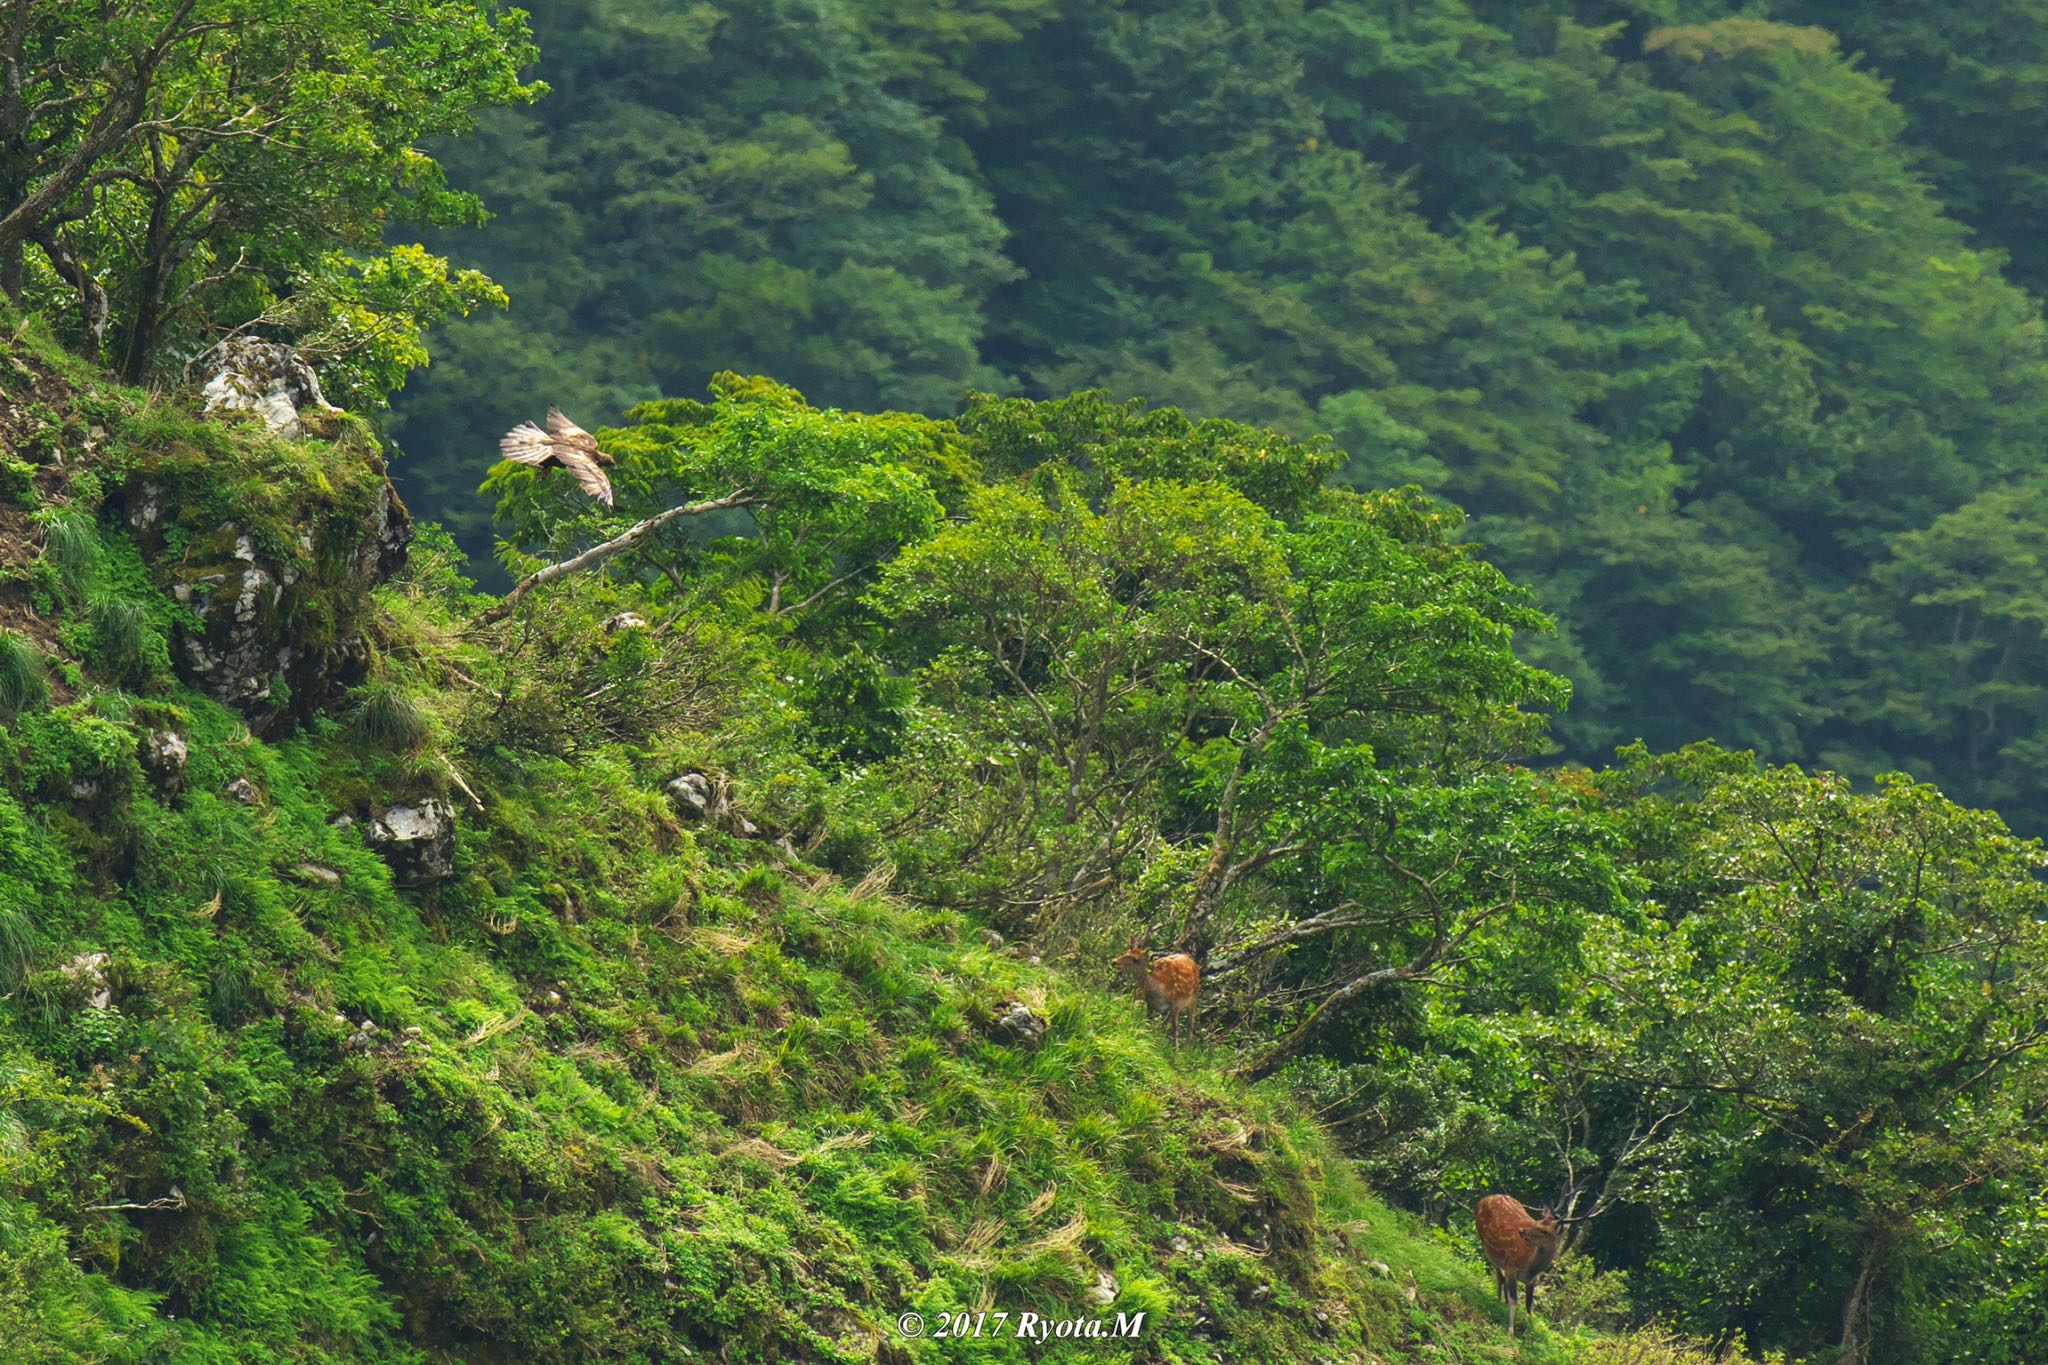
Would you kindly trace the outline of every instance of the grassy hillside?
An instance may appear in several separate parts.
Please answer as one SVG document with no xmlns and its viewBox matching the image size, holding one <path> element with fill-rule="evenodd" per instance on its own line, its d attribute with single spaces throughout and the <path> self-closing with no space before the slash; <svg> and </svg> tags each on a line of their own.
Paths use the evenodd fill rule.
<svg viewBox="0 0 2048 1365">
<path fill-rule="evenodd" d="M 423 533 L 404 572 L 377 587 L 362 520 L 379 515 L 375 450 L 350 427 L 333 442 L 286 442 L 98 382 L 28 327 L 13 328 L 0 377 L 6 507 L 0 511 L 0 1287 L 0 1334 L 11 1360 L 473 1359 L 1347 1361 L 1620 1360 L 1618 1340 L 1537 1327 L 1512 1348 L 1474 1252 L 1382 1205 L 1284 1091 L 1240 1087 L 1202 1045 L 1175 1056 L 1098 963 L 1039 963 L 962 915 L 896 894 L 887 865 L 835 874 L 776 836 L 817 777 L 762 766 L 777 709 L 723 667 L 716 638 L 688 641 L 692 699 L 651 742 L 583 742 L 566 754 L 509 742 L 549 712 L 495 675 L 446 537 Z M 1137 1341 L 1047 1343 L 905 1339 L 898 1313 L 1145 1314 Z M 378 819 L 428 807 L 454 811 L 453 867 L 427 879 L 371 842 Z M 283 652 L 260 696 L 200 669 L 192 641 Z M 728 815 L 686 820 L 663 786 L 688 770 L 735 783 Z M 450 758 L 446 735 L 482 704 L 507 741 Z M 1047 1027 L 1040 1047 L 998 1041 L 996 1018 L 1019 1002 Z M 249 618 L 231 640 L 200 609 L 225 586 Z M 652 645 L 624 625 L 572 645 L 608 657 Z M 310 655 L 354 690 L 315 700 L 298 662 Z M 603 615 L 605 587 L 584 585 L 580 612 Z M 203 572 L 224 555 L 241 580 Z"/>
</svg>

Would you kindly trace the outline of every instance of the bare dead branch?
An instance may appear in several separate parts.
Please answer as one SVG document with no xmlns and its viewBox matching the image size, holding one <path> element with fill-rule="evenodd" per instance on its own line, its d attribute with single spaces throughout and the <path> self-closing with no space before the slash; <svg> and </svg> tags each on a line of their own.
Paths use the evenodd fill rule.
<svg viewBox="0 0 2048 1365">
<path fill-rule="evenodd" d="M 519 581 L 498 603 L 477 617 L 477 626 L 492 624 L 507 617 L 522 599 L 535 588 L 553 580 L 594 567 L 632 548 L 665 526 L 679 519 L 737 507 L 758 505 L 759 499 L 748 490 L 740 489 L 719 498 L 673 507 L 642 520 L 621 534 L 559 562 L 545 566 Z"/>
</svg>

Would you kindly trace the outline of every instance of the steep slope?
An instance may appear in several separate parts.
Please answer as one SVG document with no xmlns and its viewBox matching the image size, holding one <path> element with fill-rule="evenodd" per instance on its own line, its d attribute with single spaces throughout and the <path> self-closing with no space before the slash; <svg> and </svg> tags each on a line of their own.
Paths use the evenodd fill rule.
<svg viewBox="0 0 2048 1365">
<path fill-rule="evenodd" d="M 489 690 L 452 544 L 429 529 L 396 579 L 403 530 L 373 448 L 350 427 L 333 442 L 285 442 L 248 425 L 217 425 L 81 372 L 27 325 L 0 362 L 8 505 L 0 516 L 0 1292 L 0 1332 L 13 1359 L 1395 1360 L 1505 1359 L 1500 1319 L 1475 1259 L 1381 1205 L 1282 1092 L 1239 1087 L 1197 1045 L 1176 1057 L 1131 1001 L 1000 944 L 961 915 L 893 895 L 887 867 L 837 876 L 771 839 L 781 774 L 747 768 L 772 706 L 738 697 L 711 638 L 684 642 L 699 700 L 652 744 L 586 744 L 566 754 L 500 744 L 457 768 L 437 742 L 453 713 Z M 948 1313 L 1144 1319 L 1135 1339 L 1027 1342 L 996 1326 L 969 1340 L 932 1340 Z M 1535 1329 L 1517 1359 L 1603 1358 L 1614 1343 Z M 653 644 L 619 620 L 576 645 L 597 662 Z M 546 725 L 545 707 L 508 689 L 491 699 L 508 727 Z"/>
</svg>

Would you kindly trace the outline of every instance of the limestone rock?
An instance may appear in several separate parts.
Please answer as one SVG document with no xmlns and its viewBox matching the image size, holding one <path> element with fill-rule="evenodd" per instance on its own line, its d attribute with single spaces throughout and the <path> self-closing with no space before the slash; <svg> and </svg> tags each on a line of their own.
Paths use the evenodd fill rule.
<svg viewBox="0 0 2048 1365">
<path fill-rule="evenodd" d="M 702 772 L 690 771 L 672 780 L 664 788 L 678 814 L 686 820 L 697 821 L 715 820 L 723 816 L 727 804 L 724 795 L 708 776 Z"/>
<path fill-rule="evenodd" d="M 268 430 L 292 439 L 322 432 L 341 412 L 326 401 L 312 367 L 292 346 L 251 337 L 235 337 L 216 346 L 201 359 L 203 410 L 209 415 L 236 412 L 253 412 Z"/>
<path fill-rule="evenodd" d="M 1049 1027 L 1047 1019 L 1020 1001 L 1008 1001 L 997 1007 L 986 1032 L 991 1040 L 1004 1045 L 1017 1047 L 1033 1052 L 1042 1044 Z"/>
<path fill-rule="evenodd" d="M 257 535 L 238 519 L 184 527 L 190 538 L 176 560 L 168 590 L 197 620 L 179 626 L 171 657 L 179 672 L 197 690 L 240 711 L 259 735 L 304 720 L 333 704 L 365 674 L 368 653 L 356 623 L 367 615 L 371 591 L 406 564 L 413 521 L 378 467 L 354 514 L 344 517 L 306 513 L 313 525 L 290 535 Z M 148 554 L 166 542 L 170 529 L 189 519 L 162 485 L 147 478 L 128 490 L 127 519 Z"/>
<path fill-rule="evenodd" d="M 452 876 L 455 826 L 453 807 L 434 797 L 396 805 L 372 814 L 366 826 L 366 840 L 390 866 L 395 887 L 416 888 L 435 884 Z"/>
<path fill-rule="evenodd" d="M 364 533 L 356 559 L 357 570 L 366 585 L 373 587 L 386 581 L 407 565 L 413 532 L 413 519 L 387 478 L 380 483 L 364 528 Z"/>
<path fill-rule="evenodd" d="M 61 968 L 62 973 L 84 989 L 89 1007 L 98 1010 L 110 1008 L 112 993 L 104 971 L 109 960 L 108 953 L 95 951 L 79 954 Z"/>
<path fill-rule="evenodd" d="M 182 786 L 189 755 L 189 746 L 184 737 L 176 731 L 167 729 L 147 731 L 140 740 L 138 757 L 142 769 L 159 791 L 166 795 L 174 794 Z"/>
<path fill-rule="evenodd" d="M 328 443 L 318 451 L 287 452 L 270 442 L 239 436 L 224 448 L 174 439 L 148 450 L 120 486 L 117 504 L 160 585 L 188 611 L 171 643 L 172 662 L 186 682 L 207 696 L 237 709 L 261 738 L 287 730 L 336 705 L 366 674 L 369 652 L 364 629 L 374 610 L 370 593 L 406 564 L 413 520 L 391 485 L 378 447 L 324 398 L 310 366 L 287 345 L 238 337 L 211 350 L 201 361 L 202 395 L 207 413 L 249 412 L 280 435 L 319 437 Z"/>
<path fill-rule="evenodd" d="M 730 780 L 722 776 L 713 776 L 697 770 L 691 770 L 665 784 L 664 788 L 679 816 L 687 821 L 706 823 L 743 838 L 757 837 L 762 831 L 733 803 Z"/>
<path fill-rule="evenodd" d="M 380 1029 L 374 1021 L 366 1018 L 358 1023 L 352 1033 L 342 1041 L 343 1050 L 367 1052 L 375 1046 Z"/>
</svg>

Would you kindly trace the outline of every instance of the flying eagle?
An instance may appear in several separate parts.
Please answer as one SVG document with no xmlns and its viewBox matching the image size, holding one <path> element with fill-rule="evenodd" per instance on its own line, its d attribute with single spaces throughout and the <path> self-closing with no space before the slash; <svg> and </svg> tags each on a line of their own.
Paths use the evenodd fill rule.
<svg viewBox="0 0 2048 1365">
<path fill-rule="evenodd" d="M 560 410 L 550 408 L 545 432 L 530 422 L 522 422 L 501 438 L 500 448 L 504 458 L 540 468 L 556 466 L 569 470 L 587 494 L 607 506 L 613 503 L 612 488 L 602 466 L 615 464 L 614 458 L 599 449 L 595 438 L 566 418 Z"/>
</svg>

